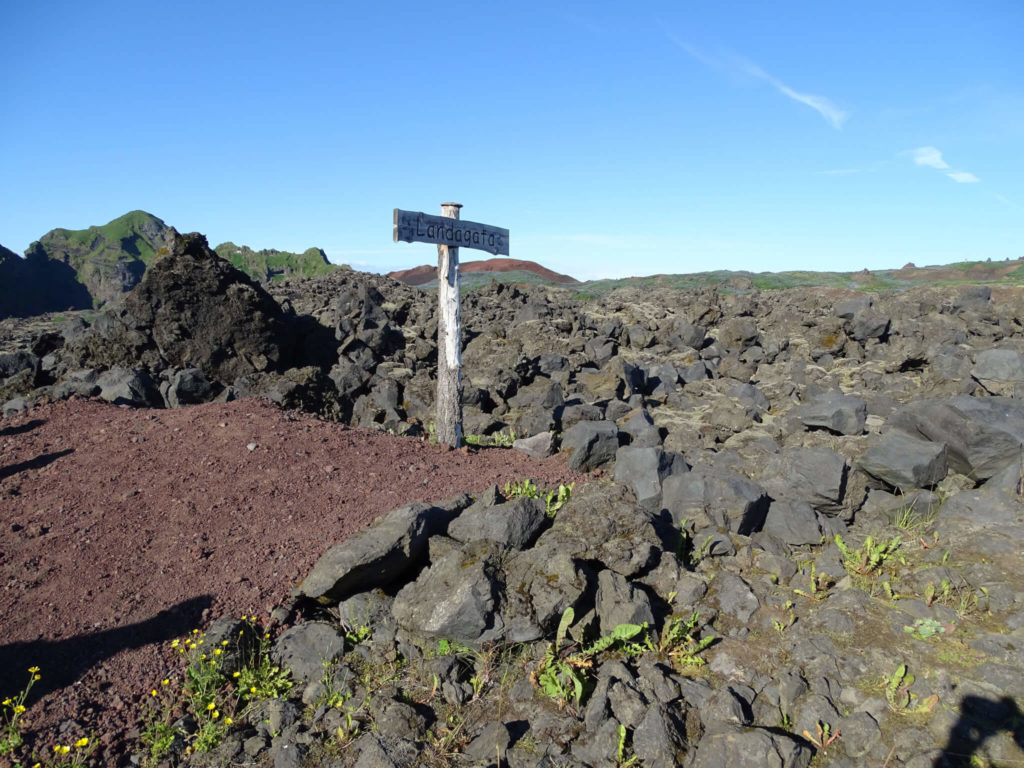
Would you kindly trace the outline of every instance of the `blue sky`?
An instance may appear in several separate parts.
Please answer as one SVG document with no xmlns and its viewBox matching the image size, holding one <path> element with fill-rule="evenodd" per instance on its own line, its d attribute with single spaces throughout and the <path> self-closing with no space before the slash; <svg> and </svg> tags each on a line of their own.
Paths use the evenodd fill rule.
<svg viewBox="0 0 1024 768">
<path fill-rule="evenodd" d="M 482 3 L 224 2 L 0 2 L 0 31 L 5 49 L 0 77 L 0 243 L 18 252 L 53 227 L 84 228 L 144 208 L 179 229 L 261 248 L 324 248 L 331 260 L 377 272 L 436 261 L 434 246 L 391 242 L 392 208 L 438 213 L 441 201 L 461 202 L 462 217 L 510 229 L 511 257 L 534 260 L 580 279 L 709 270 L 855 270 L 1024 257 L 1024 7 L 1019 0 L 861 2 Z M 487 258 L 488 253 L 461 249 L 462 261 Z"/>
</svg>

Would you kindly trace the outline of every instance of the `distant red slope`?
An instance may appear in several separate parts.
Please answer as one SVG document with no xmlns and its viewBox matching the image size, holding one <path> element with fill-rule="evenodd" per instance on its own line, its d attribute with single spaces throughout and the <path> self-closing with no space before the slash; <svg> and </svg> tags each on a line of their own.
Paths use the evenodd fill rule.
<svg viewBox="0 0 1024 768">
<path fill-rule="evenodd" d="M 556 273 L 532 261 L 503 258 L 494 258 L 486 260 L 460 263 L 459 267 L 461 272 L 492 272 L 527 271 L 537 274 L 553 282 L 560 283 L 575 283 L 579 282 L 570 276 Z M 390 272 L 387 276 L 410 285 L 421 285 L 435 279 L 437 275 L 437 266 L 423 265 L 410 269 Z"/>
</svg>

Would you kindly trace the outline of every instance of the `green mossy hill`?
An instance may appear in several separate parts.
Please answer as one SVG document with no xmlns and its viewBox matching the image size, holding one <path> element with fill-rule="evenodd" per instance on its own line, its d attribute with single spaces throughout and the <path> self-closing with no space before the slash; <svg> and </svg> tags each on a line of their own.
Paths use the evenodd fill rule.
<svg viewBox="0 0 1024 768">
<path fill-rule="evenodd" d="M 144 211 L 132 211 L 102 226 L 92 226 L 83 230 L 53 229 L 31 245 L 26 252 L 28 260 L 44 258 L 64 265 L 72 270 L 91 298 L 91 305 L 99 306 L 135 286 L 160 249 L 169 245 L 175 234 L 174 230 L 158 218 Z"/>
<path fill-rule="evenodd" d="M 317 277 L 340 267 L 329 262 L 325 254 L 321 249 L 313 247 L 300 254 L 270 249 L 255 251 L 247 246 L 226 242 L 219 245 L 214 249 L 219 256 L 257 280 L 263 282 L 294 277 Z"/>
</svg>

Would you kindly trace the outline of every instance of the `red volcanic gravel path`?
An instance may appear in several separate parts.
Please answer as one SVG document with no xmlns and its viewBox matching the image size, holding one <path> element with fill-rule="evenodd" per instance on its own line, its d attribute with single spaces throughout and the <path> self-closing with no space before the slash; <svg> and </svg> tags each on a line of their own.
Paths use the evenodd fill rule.
<svg viewBox="0 0 1024 768">
<path fill-rule="evenodd" d="M 543 487 L 579 479 L 559 456 L 537 461 L 509 449 L 448 451 L 425 442 L 327 423 L 255 399 L 174 410 L 134 410 L 81 399 L 44 405 L 0 424 L 0 697 L 13 695 L 24 686 L 29 665 L 42 668 L 25 721 L 41 755 L 55 742 L 70 743 L 94 730 L 102 745 L 98 764 L 124 765 L 140 703 L 154 682 L 166 676 L 171 660 L 167 642 L 222 615 L 255 614 L 265 620 L 325 550 L 368 525 L 378 515 L 409 502 L 439 500 L 529 476 Z"/>
</svg>

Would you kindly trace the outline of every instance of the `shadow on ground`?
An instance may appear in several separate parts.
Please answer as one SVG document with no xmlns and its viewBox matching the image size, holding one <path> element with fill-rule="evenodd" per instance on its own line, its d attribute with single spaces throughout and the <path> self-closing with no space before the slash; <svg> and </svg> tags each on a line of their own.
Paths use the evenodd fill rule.
<svg viewBox="0 0 1024 768">
<path fill-rule="evenodd" d="M 27 433 L 45 424 L 45 420 L 39 419 L 34 419 L 18 426 L 11 426 L 0 429 L 0 437 L 7 437 Z"/>
<path fill-rule="evenodd" d="M 1009 733 L 1019 748 L 1024 751 L 1024 715 L 1013 698 L 1005 696 L 997 700 L 976 696 L 965 696 L 961 701 L 959 718 L 951 731 L 947 743 L 933 763 L 933 768 L 967 768 L 982 764 L 989 764 L 980 753 L 986 741 L 1003 732 Z"/>
<path fill-rule="evenodd" d="M 30 460 L 9 465 L 0 468 L 0 481 L 24 471 L 28 470 L 41 468 L 55 461 L 60 458 L 73 452 L 73 449 L 65 449 L 65 450 L 44 454 Z"/>
<path fill-rule="evenodd" d="M 52 692 L 65 688 L 79 679 L 93 666 L 123 650 L 165 642 L 185 634 L 200 622 L 202 612 L 212 605 L 212 595 L 204 595 L 187 600 L 157 614 L 149 619 L 136 623 L 59 640 L 41 640 L 12 643 L 0 646 L 0 696 L 13 696 L 25 688 L 29 678 L 28 667 L 40 667 L 40 680 L 34 684 L 27 705 Z"/>
</svg>

